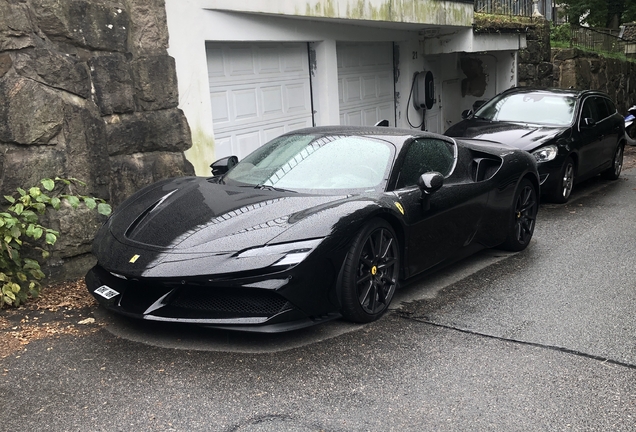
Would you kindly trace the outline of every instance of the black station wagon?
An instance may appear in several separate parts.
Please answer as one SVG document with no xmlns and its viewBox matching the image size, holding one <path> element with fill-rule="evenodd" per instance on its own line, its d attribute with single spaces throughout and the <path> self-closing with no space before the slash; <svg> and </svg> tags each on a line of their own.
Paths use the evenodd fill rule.
<svg viewBox="0 0 636 432">
<path fill-rule="evenodd" d="M 598 91 L 553 89 L 546 90 L 525 88 L 513 88 L 499 94 L 473 112 L 469 110 L 462 113 L 464 120 L 449 128 L 444 134 L 454 137 L 476 138 L 501 142 L 529 152 L 537 159 L 542 194 L 552 202 L 563 203 L 568 201 L 574 185 L 600 173 L 608 179 L 615 180 L 621 173 L 625 141 L 624 120 L 607 94 Z"/>
</svg>

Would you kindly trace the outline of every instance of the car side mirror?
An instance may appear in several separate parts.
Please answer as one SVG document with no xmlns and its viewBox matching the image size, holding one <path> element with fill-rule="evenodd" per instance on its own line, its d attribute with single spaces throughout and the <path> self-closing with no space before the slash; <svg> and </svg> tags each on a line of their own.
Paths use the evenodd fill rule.
<svg viewBox="0 0 636 432">
<path fill-rule="evenodd" d="M 582 124 L 583 127 L 590 128 L 594 127 L 596 125 L 596 121 L 592 118 L 584 118 Z"/>
<path fill-rule="evenodd" d="M 225 174 L 227 172 L 238 163 L 238 156 L 229 156 L 228 157 L 222 158 L 216 161 L 210 165 L 212 172 L 214 176 Z"/>
<path fill-rule="evenodd" d="M 462 111 L 461 115 L 462 119 L 466 119 L 470 117 L 473 113 L 473 111 L 469 109 L 470 110 L 466 110 Z"/>
<path fill-rule="evenodd" d="M 437 172 L 428 172 L 421 175 L 418 180 L 418 185 L 423 194 L 430 195 L 436 191 L 441 188 L 444 182 L 444 177 L 441 173 Z"/>
<path fill-rule="evenodd" d="M 422 194 L 421 199 L 421 208 L 422 212 L 427 212 L 430 208 L 430 196 L 436 191 L 441 188 L 444 182 L 444 177 L 441 173 L 437 172 L 427 172 L 420 176 L 417 183 Z"/>
</svg>

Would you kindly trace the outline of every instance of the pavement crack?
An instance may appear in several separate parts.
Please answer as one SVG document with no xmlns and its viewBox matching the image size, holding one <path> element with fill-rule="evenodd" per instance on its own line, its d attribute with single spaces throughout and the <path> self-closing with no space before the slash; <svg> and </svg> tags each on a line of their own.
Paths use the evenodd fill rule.
<svg viewBox="0 0 636 432">
<path fill-rule="evenodd" d="M 420 318 L 411 316 L 408 314 L 399 314 L 401 318 L 419 322 L 440 328 L 442 328 L 468 334 L 479 336 L 486 338 L 509 342 L 523 345 L 536 347 L 565 353 L 599 361 L 603 363 L 620 366 L 632 369 L 636 369 L 636 365 L 634 364 L 621 361 L 568 348 L 545 344 L 503 337 L 448 325 L 443 324 Z"/>
</svg>

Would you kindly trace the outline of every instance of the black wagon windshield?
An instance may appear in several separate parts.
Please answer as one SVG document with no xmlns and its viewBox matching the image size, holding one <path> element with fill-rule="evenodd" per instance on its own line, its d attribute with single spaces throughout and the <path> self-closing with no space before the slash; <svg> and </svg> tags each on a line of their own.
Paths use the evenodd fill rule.
<svg viewBox="0 0 636 432">
<path fill-rule="evenodd" d="M 493 121 L 504 121 L 563 126 L 571 124 L 574 118 L 576 98 L 569 95 L 552 94 L 543 92 L 525 92 L 521 93 L 504 94 L 493 99 L 476 111 L 475 117 Z"/>
<path fill-rule="evenodd" d="M 384 187 L 390 171 L 395 151 L 394 146 L 388 142 L 370 137 L 335 135 L 301 135 L 283 135 L 267 143 L 246 157 L 223 177 L 224 183 L 298 191 L 328 191 L 353 189 L 360 190 L 377 190 Z"/>
</svg>

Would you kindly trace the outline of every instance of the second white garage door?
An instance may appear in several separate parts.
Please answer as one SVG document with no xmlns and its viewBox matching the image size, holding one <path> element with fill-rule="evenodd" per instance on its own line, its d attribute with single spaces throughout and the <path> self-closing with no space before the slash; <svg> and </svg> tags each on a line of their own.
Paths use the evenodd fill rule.
<svg viewBox="0 0 636 432">
<path fill-rule="evenodd" d="M 391 126 L 395 126 L 394 70 L 393 65 L 393 43 L 337 43 L 337 50 L 340 109 L 340 123 L 344 125 L 357 125 L 370 126 L 384 119 L 388 120 Z"/>
<path fill-rule="evenodd" d="M 221 44 L 207 43 L 206 48 L 215 140 L 215 158 L 236 155 L 241 159 L 252 151 L 273 138 L 291 130 L 312 126 L 311 88 L 310 83 L 307 45 L 303 43 Z"/>
</svg>

